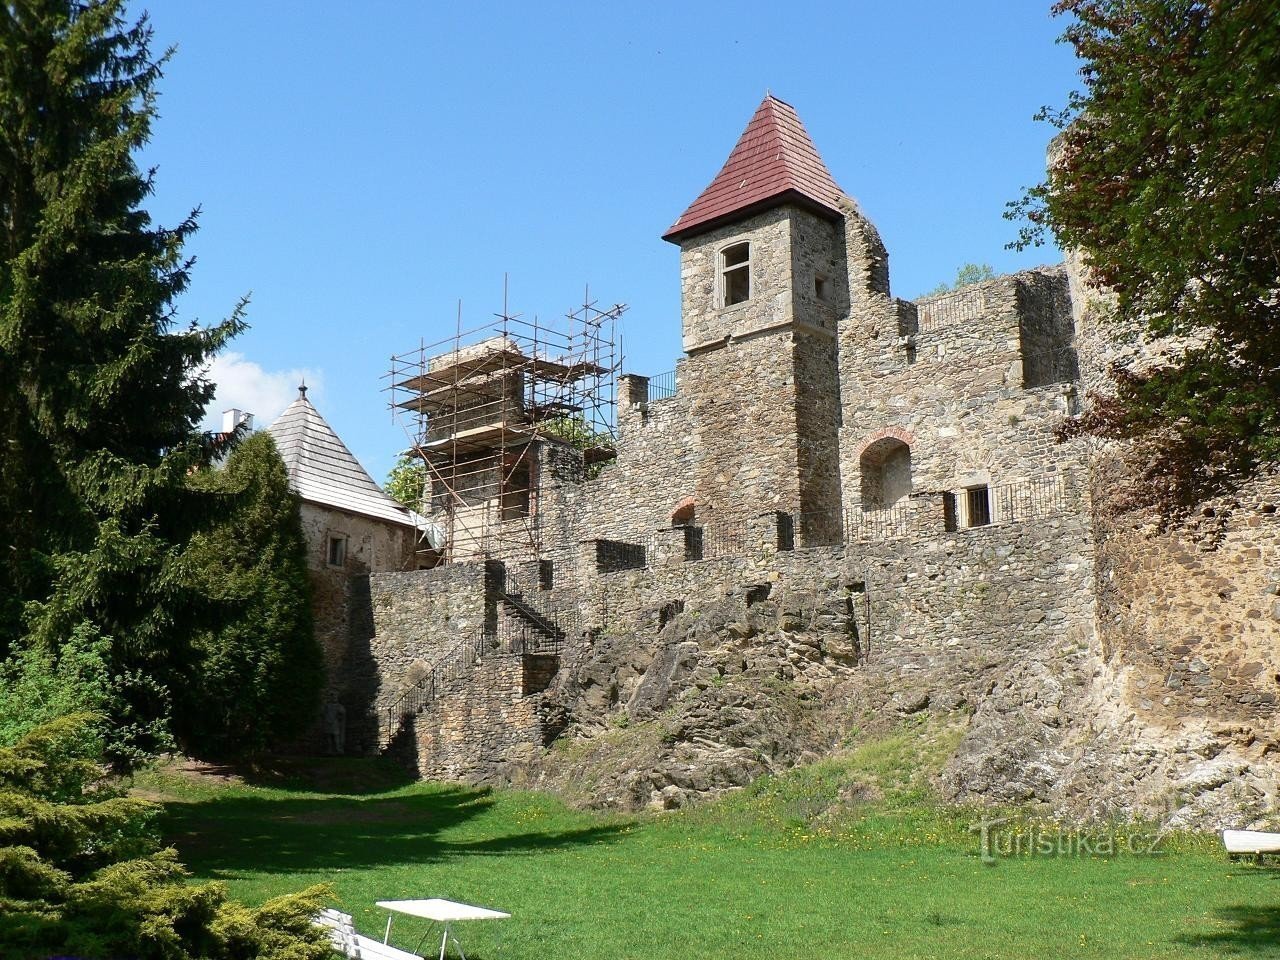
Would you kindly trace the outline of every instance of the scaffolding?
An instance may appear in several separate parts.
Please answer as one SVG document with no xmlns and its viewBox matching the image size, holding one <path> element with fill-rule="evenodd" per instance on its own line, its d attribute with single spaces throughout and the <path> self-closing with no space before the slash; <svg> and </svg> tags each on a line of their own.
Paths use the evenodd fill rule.
<svg viewBox="0 0 1280 960">
<path fill-rule="evenodd" d="M 503 312 L 481 327 L 463 330 L 461 306 L 453 335 L 392 357 L 389 375 L 392 413 L 407 431 L 410 454 L 424 463 L 421 498 L 409 506 L 428 520 L 429 535 L 420 546 L 443 562 L 491 557 L 507 560 L 534 560 L 542 558 L 539 446 L 544 442 L 558 442 L 579 449 L 588 469 L 615 457 L 617 378 L 622 359 L 616 335 L 625 304 L 601 308 L 586 290 L 582 305 L 554 324 L 526 320 L 507 309 L 505 290 Z"/>
</svg>

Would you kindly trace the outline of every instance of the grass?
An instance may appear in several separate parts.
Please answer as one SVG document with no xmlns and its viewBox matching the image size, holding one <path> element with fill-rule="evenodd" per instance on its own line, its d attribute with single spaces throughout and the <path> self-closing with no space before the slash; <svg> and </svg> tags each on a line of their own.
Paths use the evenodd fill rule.
<svg viewBox="0 0 1280 960">
<path fill-rule="evenodd" d="M 319 881 L 330 882 L 361 931 L 381 933 L 386 916 L 374 901 L 439 896 L 508 910 L 512 920 L 466 925 L 458 932 L 472 960 L 539 958 L 574 960 L 779 957 L 786 958 L 1139 958 L 1280 957 L 1280 870 L 1226 862 L 1209 838 L 1175 836 L 1160 856 L 1013 855 L 985 864 L 969 825 L 978 814 L 942 807 L 929 798 L 926 772 L 947 749 L 950 733 L 921 727 L 779 778 L 768 778 L 717 803 L 665 815 L 604 815 L 576 811 L 543 794 L 404 782 L 392 768 L 375 761 L 329 761 L 244 782 L 211 783 L 174 773 L 152 772 L 139 785 L 165 802 L 165 829 L 198 879 L 225 879 L 234 895 L 254 902 Z M 411 950 L 428 931 L 427 923 L 398 918 L 392 940 Z"/>
</svg>

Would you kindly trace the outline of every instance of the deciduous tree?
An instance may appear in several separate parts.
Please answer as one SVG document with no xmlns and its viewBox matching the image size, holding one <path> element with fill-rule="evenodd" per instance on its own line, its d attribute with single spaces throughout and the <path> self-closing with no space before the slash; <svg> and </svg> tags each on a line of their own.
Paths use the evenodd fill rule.
<svg viewBox="0 0 1280 960">
<path fill-rule="evenodd" d="M 1148 454 L 1145 476 L 1175 503 L 1187 503 L 1280 456 L 1280 17 L 1272 0 L 1058 0 L 1054 12 L 1071 18 L 1062 39 L 1073 45 L 1082 62 L 1082 86 L 1061 110 L 1041 113 L 1062 129 L 1048 179 L 1013 205 L 1009 216 L 1026 219 L 1018 245 L 1039 243 L 1050 229 L 1064 248 L 1078 250 L 1094 281 L 1112 294 L 1111 321 L 1119 332 L 1169 344 L 1168 360 L 1147 369 L 1116 369 L 1113 392 L 1095 397 L 1091 411 L 1067 430 L 1133 440 Z"/>
<path fill-rule="evenodd" d="M 994 278 L 995 274 L 990 264 L 978 264 L 967 262 L 958 268 L 956 278 L 952 285 L 945 282 L 940 283 L 925 295 L 929 296 L 938 295 L 969 285 Z"/>
<path fill-rule="evenodd" d="M 427 473 L 426 467 L 421 458 L 406 453 L 401 455 L 388 474 L 383 490 L 391 497 L 410 509 L 422 510 Z"/>
</svg>

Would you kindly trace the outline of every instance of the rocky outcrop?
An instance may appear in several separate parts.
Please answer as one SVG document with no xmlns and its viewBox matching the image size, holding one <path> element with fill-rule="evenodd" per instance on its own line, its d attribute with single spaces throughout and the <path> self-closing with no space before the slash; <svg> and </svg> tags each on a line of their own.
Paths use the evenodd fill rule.
<svg viewBox="0 0 1280 960">
<path fill-rule="evenodd" d="M 914 714 L 930 713 L 965 730 L 936 784 L 943 796 L 956 802 L 1033 805 L 1069 820 L 1143 817 L 1182 827 L 1262 826 L 1272 822 L 1277 801 L 1277 742 L 1259 726 L 1198 718 L 1176 724 L 1153 724 L 1131 706 L 1123 662 L 1105 659 L 1099 643 L 1063 643 L 1060 637 L 1027 645 L 1019 658 L 977 658 L 963 671 L 909 667 L 891 657 L 867 658 L 842 604 L 786 595 L 752 603 L 741 593 L 673 617 L 660 630 L 607 633 L 569 652 L 546 697 L 564 732 L 549 750 L 522 756 L 505 771 L 508 781 L 555 790 L 584 805 L 632 809 L 680 807 L 884 734 Z"/>
<path fill-rule="evenodd" d="M 589 805 L 669 808 L 748 783 L 757 777 L 817 758 L 840 742 L 859 684 L 859 657 L 840 610 L 802 610 L 799 605 L 766 600 L 748 606 L 741 596 L 677 616 L 649 637 L 629 631 L 601 637 L 568 656 L 548 699 L 565 719 L 568 729 L 549 751 L 512 772 L 518 782 L 557 789 Z"/>
</svg>

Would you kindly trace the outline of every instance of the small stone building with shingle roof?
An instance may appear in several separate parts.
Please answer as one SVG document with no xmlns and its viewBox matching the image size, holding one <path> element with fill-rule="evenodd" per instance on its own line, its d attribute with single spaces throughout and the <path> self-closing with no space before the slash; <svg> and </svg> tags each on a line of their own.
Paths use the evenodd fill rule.
<svg viewBox="0 0 1280 960">
<path fill-rule="evenodd" d="M 416 569 L 424 555 L 416 552 L 421 519 L 385 493 L 375 482 L 307 397 L 304 385 L 296 398 L 268 428 L 288 471 L 291 486 L 300 498 L 300 513 L 307 546 L 315 634 L 323 650 L 326 669 L 325 702 L 341 702 L 350 670 L 349 646 L 352 591 L 367 574 Z"/>
</svg>

